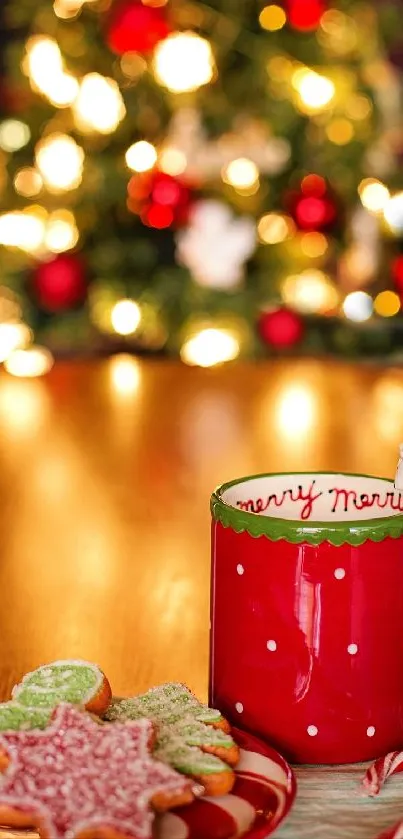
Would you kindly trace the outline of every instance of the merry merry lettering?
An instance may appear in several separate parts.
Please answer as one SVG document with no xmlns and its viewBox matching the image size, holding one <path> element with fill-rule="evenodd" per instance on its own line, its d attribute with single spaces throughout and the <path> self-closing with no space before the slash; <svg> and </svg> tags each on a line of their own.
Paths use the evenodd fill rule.
<svg viewBox="0 0 403 839">
<path fill-rule="evenodd" d="M 333 514 L 342 511 L 346 513 L 358 511 L 372 507 L 382 509 L 389 507 L 394 512 L 403 512 L 403 493 L 388 492 L 360 493 L 356 491 L 335 487 L 322 491 L 315 487 L 314 479 L 306 490 L 301 484 L 294 488 L 290 488 L 278 493 L 273 493 L 264 498 L 250 499 L 236 502 L 237 507 L 242 510 L 261 514 L 271 507 L 281 507 L 289 500 L 296 503 L 301 502 L 300 519 L 307 520 L 313 517 L 315 502 L 327 493 L 330 497 L 331 506 L 329 512 Z"/>
</svg>

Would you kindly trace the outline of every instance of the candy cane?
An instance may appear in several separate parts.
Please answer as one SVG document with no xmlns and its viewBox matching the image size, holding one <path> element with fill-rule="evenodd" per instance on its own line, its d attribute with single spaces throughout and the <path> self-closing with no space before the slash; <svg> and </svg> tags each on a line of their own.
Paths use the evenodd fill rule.
<svg viewBox="0 0 403 839">
<path fill-rule="evenodd" d="M 384 832 L 376 838 L 378 839 L 403 839 L 403 820 L 393 827 Z"/>
<path fill-rule="evenodd" d="M 363 780 L 363 786 L 369 796 L 376 796 L 388 778 L 392 775 L 403 771 L 403 752 L 395 751 L 387 754 L 386 756 L 375 761 L 367 771 Z"/>
</svg>

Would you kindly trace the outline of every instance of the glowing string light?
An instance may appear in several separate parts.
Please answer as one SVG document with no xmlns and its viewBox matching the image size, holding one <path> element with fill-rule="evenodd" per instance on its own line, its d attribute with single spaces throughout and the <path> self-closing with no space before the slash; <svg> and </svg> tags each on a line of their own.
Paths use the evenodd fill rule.
<svg viewBox="0 0 403 839">
<path fill-rule="evenodd" d="M 139 365 L 136 359 L 128 355 L 120 354 L 113 357 L 110 361 L 110 367 L 111 381 L 114 391 L 121 396 L 132 396 L 136 394 L 139 388 L 141 378 Z"/>
<path fill-rule="evenodd" d="M 154 146 L 150 143 L 146 141 L 138 141 L 129 147 L 126 153 L 125 157 L 127 165 L 132 171 L 141 172 L 147 171 L 153 168 L 157 160 L 157 153 Z"/>
<path fill-rule="evenodd" d="M 181 175 L 186 170 L 187 164 L 187 159 L 185 153 L 178 149 L 171 147 L 166 147 L 160 152 L 159 159 L 159 166 L 162 171 L 173 176 Z"/>
<path fill-rule="evenodd" d="M 392 232 L 400 233 L 403 229 L 403 192 L 399 192 L 392 196 L 386 203 L 384 209 L 384 217 Z"/>
<path fill-rule="evenodd" d="M 307 314 L 311 313 L 328 312 L 336 308 L 339 299 L 337 290 L 327 275 L 318 270 L 307 269 L 300 274 L 287 277 L 282 286 L 282 297 L 286 303 L 299 311 Z"/>
<path fill-rule="evenodd" d="M 373 300 L 368 293 L 361 291 L 356 291 L 347 295 L 343 303 L 343 310 L 346 318 L 355 322 L 363 322 L 367 320 L 372 316 L 373 310 Z"/>
<path fill-rule="evenodd" d="M 0 148 L 7 152 L 14 152 L 24 147 L 29 142 L 31 135 L 28 125 L 18 120 L 10 119 L 3 121 L 0 125 Z"/>
<path fill-rule="evenodd" d="M 46 248 L 53 253 L 61 253 L 72 249 L 77 243 L 79 239 L 79 233 L 73 213 L 67 210 L 61 210 L 51 213 L 47 222 L 44 241 Z"/>
<path fill-rule="evenodd" d="M 32 197 L 38 194 L 41 190 L 43 186 L 43 181 L 41 176 L 34 167 L 24 167 L 17 172 L 14 179 L 14 187 L 17 193 L 25 197 Z"/>
<path fill-rule="evenodd" d="M 305 436 L 312 428 L 316 417 L 317 409 L 317 405 L 314 392 L 306 384 L 296 384 L 298 385 L 286 386 L 281 393 L 276 409 L 276 422 L 277 428 L 281 435 L 291 440 L 298 440 Z"/>
<path fill-rule="evenodd" d="M 204 367 L 209 367 L 235 359 L 239 355 L 240 349 L 239 341 L 236 337 L 230 330 L 213 328 L 206 328 L 189 338 L 183 345 L 180 352 L 181 358 L 186 364 Z"/>
<path fill-rule="evenodd" d="M 222 176 L 224 181 L 232 186 L 239 191 L 249 190 L 259 185 L 259 172 L 258 168 L 254 162 L 247 158 L 238 158 L 231 161 L 223 171 Z"/>
<path fill-rule="evenodd" d="M 35 345 L 27 349 L 16 350 L 10 354 L 4 363 L 5 369 L 11 374 L 18 377 L 26 377 L 31 378 L 41 376 L 49 372 L 53 365 L 54 361 L 53 357 L 50 351 L 43 347 Z"/>
<path fill-rule="evenodd" d="M 195 90 L 211 81 L 215 71 L 215 63 L 210 44 L 207 40 L 192 32 L 177 32 L 170 35 L 157 45 L 154 55 L 154 73 L 158 81 L 172 92 L 177 93 Z"/>
<path fill-rule="evenodd" d="M 342 146 L 348 144 L 353 139 L 354 133 L 354 127 L 350 121 L 342 117 L 332 120 L 326 129 L 326 133 L 330 141 L 337 145 Z"/>
<path fill-rule="evenodd" d="M 27 212 L 15 211 L 7 213 L 0 216 L 0 244 L 9 247 L 14 247 L 31 253 L 37 251 L 41 246 L 43 242 L 45 227 L 44 219 L 35 213 L 28 210 Z"/>
<path fill-rule="evenodd" d="M 282 242 L 290 236 L 295 230 L 295 226 L 293 221 L 290 217 L 275 213 L 269 213 L 263 216 L 262 216 L 257 225 L 257 230 L 260 241 L 265 244 L 277 244 Z"/>
<path fill-rule="evenodd" d="M 391 290 L 386 290 L 379 293 L 376 297 L 374 303 L 374 309 L 377 314 L 383 317 L 391 317 L 395 315 L 400 311 L 401 303 L 399 295 Z"/>
<path fill-rule="evenodd" d="M 301 236 L 300 245 L 303 254 L 311 258 L 317 258 L 324 255 L 328 247 L 328 241 L 325 235 L 319 232 L 313 231 L 305 233 Z"/>
<path fill-rule="evenodd" d="M 332 81 L 328 78 L 308 68 L 303 67 L 296 70 L 293 75 L 292 80 L 293 87 L 297 90 L 300 100 L 300 104 L 303 110 L 307 110 L 308 113 L 322 110 L 329 106 L 335 95 L 335 87 Z"/>
<path fill-rule="evenodd" d="M 373 213 L 379 213 L 383 211 L 390 197 L 390 194 L 388 189 L 383 183 L 376 179 L 372 178 L 366 178 L 361 181 L 358 188 L 360 199 L 364 207 Z"/>
<path fill-rule="evenodd" d="M 0 361 L 3 362 L 8 358 L 11 353 L 17 349 L 27 346 L 31 338 L 31 332 L 28 326 L 22 323 L 2 323 L 0 326 Z"/>
<path fill-rule="evenodd" d="M 128 299 L 122 299 L 113 306 L 111 313 L 111 320 L 112 326 L 115 332 L 123 336 L 133 334 L 139 325 L 141 318 L 141 312 L 139 306 L 135 301 Z"/>
<path fill-rule="evenodd" d="M 80 184 L 83 172 L 84 154 L 83 150 L 72 137 L 58 132 L 47 136 L 37 144 L 35 151 L 36 162 L 45 184 L 51 192 L 67 191 L 75 188 Z"/>
<path fill-rule="evenodd" d="M 120 122 L 124 118 L 126 111 L 122 96 L 117 81 L 94 72 L 86 75 L 81 83 L 78 95 L 74 102 L 73 109 L 74 116 L 77 127 L 84 133 L 89 133 L 93 131 L 103 134 L 109 134 L 116 130 Z"/>
<path fill-rule="evenodd" d="M 275 4 L 271 4 L 263 8 L 259 16 L 259 22 L 262 28 L 268 31 L 277 31 L 283 28 L 287 20 L 286 13 L 282 7 Z"/>
<path fill-rule="evenodd" d="M 29 39 L 26 45 L 27 56 L 23 66 L 30 79 L 32 88 L 44 95 L 57 107 L 66 107 L 72 104 L 78 92 L 78 81 L 70 74 L 65 72 L 63 58 L 59 46 L 55 40 L 46 36 L 38 35 Z"/>
</svg>

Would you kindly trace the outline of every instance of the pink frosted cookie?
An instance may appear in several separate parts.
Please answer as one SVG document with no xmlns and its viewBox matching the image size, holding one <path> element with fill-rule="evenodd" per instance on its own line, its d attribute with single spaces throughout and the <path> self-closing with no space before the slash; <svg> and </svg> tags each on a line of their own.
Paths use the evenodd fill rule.
<svg viewBox="0 0 403 839">
<path fill-rule="evenodd" d="M 12 827 L 36 827 L 42 839 L 135 839 L 152 839 L 153 809 L 162 811 L 174 806 L 189 803 L 193 797 L 190 783 L 170 767 L 155 760 L 150 754 L 154 733 L 152 722 L 144 719 L 134 722 L 118 723 L 113 726 L 102 725 L 71 705 L 60 704 L 53 714 L 51 724 L 43 731 L 11 731 L 0 735 L 0 816 L 0 823 Z"/>
</svg>

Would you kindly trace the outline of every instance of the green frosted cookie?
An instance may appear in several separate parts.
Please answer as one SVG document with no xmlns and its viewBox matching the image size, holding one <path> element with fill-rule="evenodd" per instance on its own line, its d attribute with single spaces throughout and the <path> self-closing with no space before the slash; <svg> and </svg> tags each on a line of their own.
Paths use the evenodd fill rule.
<svg viewBox="0 0 403 839">
<path fill-rule="evenodd" d="M 44 729 L 50 720 L 50 712 L 46 710 L 34 709 L 25 708 L 14 702 L 7 702 L 0 705 L 0 731 L 15 730 L 28 730 L 32 728 L 37 728 Z"/>
<path fill-rule="evenodd" d="M 86 706 L 100 691 L 105 677 L 101 670 L 95 665 L 90 663 L 76 660 L 55 661 L 48 665 L 44 665 L 24 676 L 21 682 L 12 690 L 12 698 L 21 705 L 32 708 L 45 708 L 52 709 L 61 702 L 65 702 Z"/>
<path fill-rule="evenodd" d="M 183 773 L 196 777 L 218 774 L 229 771 L 229 764 L 234 765 L 238 757 L 238 749 L 231 735 L 213 726 L 224 722 L 220 712 L 209 708 L 198 701 L 196 697 L 182 684 L 170 683 L 149 690 L 147 693 L 136 697 L 112 700 L 104 719 L 111 721 L 136 720 L 142 718 L 149 718 L 156 725 L 157 737 L 154 755 Z M 205 749 L 210 749 L 216 753 L 208 753 Z"/>
<path fill-rule="evenodd" d="M 45 665 L 25 675 L 20 683 L 12 690 L 12 701 L 0 704 L 0 731 L 45 728 L 50 720 L 54 708 L 61 703 L 69 703 L 83 707 L 92 713 L 100 715 L 105 712 L 110 702 L 111 694 L 109 683 L 100 668 L 94 664 L 78 660 L 64 660 Z"/>
</svg>

